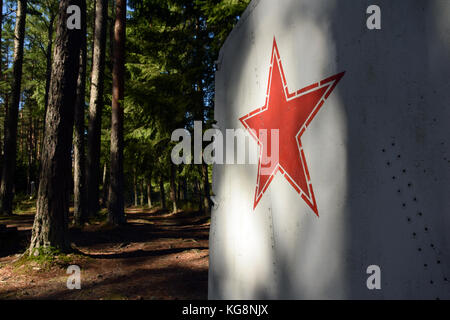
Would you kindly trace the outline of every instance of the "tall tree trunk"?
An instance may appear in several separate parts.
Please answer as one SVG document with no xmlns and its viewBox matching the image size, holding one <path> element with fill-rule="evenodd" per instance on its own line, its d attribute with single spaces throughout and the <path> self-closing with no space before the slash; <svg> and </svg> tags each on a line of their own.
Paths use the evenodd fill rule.
<svg viewBox="0 0 450 320">
<path fill-rule="evenodd" d="M 4 121 L 3 136 L 5 140 L 6 138 L 8 129 L 7 122 L 7 116 L 9 108 L 9 96 L 8 92 L 6 92 L 4 98 L 5 116 Z M 6 54 L 5 65 L 9 66 L 9 47 L 7 42 L 5 50 Z M 7 74 L 3 74 L 3 79 L 5 82 L 9 79 L 8 78 Z M 4 154 L 4 148 L 3 151 L 3 156 Z M 1 172 L 0 174 L 1 176 Z"/>
<path fill-rule="evenodd" d="M 124 147 L 123 134 L 123 123 L 124 113 L 122 104 L 124 96 L 125 57 L 125 47 L 126 35 L 125 31 L 126 21 L 126 0 L 116 0 L 116 15 L 114 33 L 114 58 L 112 78 L 113 85 L 112 102 L 111 137 L 111 167 L 109 195 L 109 213 L 108 217 L 111 224 L 117 224 L 124 223 L 126 220 L 124 212 L 124 199 L 123 195 L 124 187 L 123 164 L 123 151 Z"/>
<path fill-rule="evenodd" d="M 86 7 L 81 8 L 81 40 L 80 59 L 77 86 L 77 94 L 75 106 L 74 117 L 75 130 L 74 137 L 74 220 L 75 224 L 80 225 L 87 221 L 87 195 L 86 188 L 85 165 L 85 140 L 84 136 L 85 130 L 84 120 L 85 112 L 86 71 L 87 48 L 86 29 Z"/>
<path fill-rule="evenodd" d="M 107 207 L 108 189 L 108 177 L 107 172 L 108 174 L 107 167 L 107 162 L 105 161 L 103 168 L 102 187 L 103 185 L 102 193 L 103 191 L 102 200 L 102 206 L 106 208 Z"/>
<path fill-rule="evenodd" d="M 177 201 L 181 201 L 182 199 L 181 194 L 181 190 L 182 186 L 181 183 L 181 179 L 179 179 L 177 185 L 177 197 L 176 195 Z"/>
<path fill-rule="evenodd" d="M 44 113 L 45 115 L 48 107 L 48 104 L 50 85 L 52 69 L 52 57 L 53 41 L 54 25 L 54 21 L 57 15 L 52 13 L 49 19 L 49 26 L 47 31 L 48 41 L 47 39 L 46 60 L 46 81 L 44 101 Z"/>
<path fill-rule="evenodd" d="M 4 104 L 5 112 L 3 133 L 4 145 L 5 143 L 5 141 L 8 134 L 8 124 L 7 126 L 8 121 L 8 117 L 7 116 L 9 108 L 9 94 L 7 93 L 5 93 L 4 100 Z M 1 186 L 3 178 L 3 168 L 5 164 L 5 158 L 4 160 L 5 150 L 5 145 L 3 147 L 2 161 L 1 165 L 2 164 L 0 175 L 0 186 Z M 4 78 L 5 82 L 7 80 L 7 76 L 5 73 Z M 1 212 L 0 214 L 1 216 Z"/>
<path fill-rule="evenodd" d="M 133 183 L 134 199 L 134 206 L 137 207 L 138 205 L 138 197 L 137 184 L 136 169 L 134 169 Z"/>
<path fill-rule="evenodd" d="M 2 59 L 2 37 L 3 17 L 3 0 L 0 0 L 0 79 L 1 79 L 3 75 L 2 72 L 1 57 Z M 3 149 L 1 139 L 0 140 L 0 186 L 1 184 L 2 177 L 3 157 Z M 7 111 L 6 113 L 5 111 L 5 119 L 6 117 Z M 1 138 L 1 134 L 0 132 L 0 136 Z"/>
<path fill-rule="evenodd" d="M 46 115 L 46 121 L 41 163 L 41 170 L 37 203 L 37 211 L 34 222 L 29 253 L 35 255 L 40 253 L 34 249 L 51 247 L 66 251 L 70 248 L 67 233 L 68 226 L 69 198 L 68 188 L 71 183 L 71 154 L 77 81 L 78 76 L 81 41 L 81 31 L 76 29 L 70 30 L 67 26 L 66 22 L 69 16 L 66 9 L 71 5 L 77 5 L 84 8 L 85 0 L 61 0 L 59 6 L 59 12 L 57 24 L 57 33 L 54 50 L 52 71 L 48 109 Z"/>
<path fill-rule="evenodd" d="M 144 191 L 145 193 L 144 179 L 142 179 L 140 185 L 139 183 L 140 189 L 140 206 L 143 207 L 144 205 Z"/>
<path fill-rule="evenodd" d="M 210 187 L 209 180 L 208 165 L 205 163 L 203 163 L 202 166 L 203 186 L 203 204 L 205 212 L 207 214 L 210 210 Z"/>
<path fill-rule="evenodd" d="M 114 52 L 113 53 L 114 47 L 114 22 L 115 8 L 116 8 L 115 4 L 115 0 L 108 0 L 111 1 L 110 6 L 111 12 L 110 10 L 109 27 L 108 34 L 109 40 L 109 58 L 107 63 L 110 70 L 114 69 L 113 68 Z"/>
<path fill-rule="evenodd" d="M 188 193 L 187 182 L 187 178 L 185 177 L 183 177 L 182 192 L 183 196 L 183 200 L 188 200 Z"/>
<path fill-rule="evenodd" d="M 201 177 L 199 181 L 199 179 L 195 179 L 195 192 L 198 197 L 199 209 L 199 211 L 203 211 L 204 207 L 203 196 L 202 197 L 201 182 Z"/>
<path fill-rule="evenodd" d="M 35 117 L 33 122 L 33 153 L 34 165 L 35 165 L 38 158 L 37 159 L 38 141 L 38 126 L 39 118 L 37 117 Z M 36 167 L 34 167 L 34 170 L 36 170 Z M 35 179 L 37 178 L 34 175 Z M 35 173 L 36 175 L 36 172 Z"/>
<path fill-rule="evenodd" d="M 2 168 L 2 179 L 0 189 L 0 214 L 12 215 L 12 210 L 14 175 L 16 162 L 17 142 L 17 129 L 18 115 L 21 91 L 22 70 L 23 60 L 23 52 L 25 32 L 26 10 L 27 4 L 27 0 L 19 0 L 17 4 L 15 31 L 13 73 L 14 80 L 12 88 L 12 99 L 11 104 L 8 109 L 6 125 L 7 129 L 4 144 L 4 162 Z"/>
<path fill-rule="evenodd" d="M 96 214 L 99 209 L 99 193 L 100 171 L 101 135 L 102 112 L 104 104 L 104 75 L 106 51 L 106 41 L 107 19 L 108 0 L 96 0 L 95 15 L 94 38 L 92 69 L 89 113 L 87 159 L 88 164 L 87 169 L 88 205 L 88 214 L 91 216 Z"/>
<path fill-rule="evenodd" d="M 151 194 L 152 190 L 151 179 L 151 173 L 148 178 L 147 185 L 147 204 L 150 209 L 152 206 L 152 199 Z"/>
<path fill-rule="evenodd" d="M 172 161 L 170 161 L 170 197 L 173 205 L 172 210 L 172 211 L 174 214 L 177 210 L 176 188 L 175 180 L 176 178 L 176 168 Z"/>
<path fill-rule="evenodd" d="M 28 127 L 27 138 L 27 195 L 31 195 L 31 190 L 32 160 L 33 162 L 32 153 L 32 122 L 33 104 L 29 103 Z"/>
<path fill-rule="evenodd" d="M 161 209 L 165 210 L 167 208 L 166 204 L 165 193 L 163 177 L 164 176 L 160 175 L 159 180 L 160 197 L 161 205 Z"/>
<path fill-rule="evenodd" d="M 94 43 L 95 39 L 95 25 L 96 17 L 95 13 L 96 9 L 96 5 L 97 1 L 95 0 L 93 2 L 93 10 L 94 12 L 92 16 L 92 24 L 90 30 L 92 27 L 92 43 Z M 91 68 L 94 64 L 93 65 L 94 50 L 93 45 L 90 52 L 91 54 L 90 58 L 91 66 Z"/>
</svg>

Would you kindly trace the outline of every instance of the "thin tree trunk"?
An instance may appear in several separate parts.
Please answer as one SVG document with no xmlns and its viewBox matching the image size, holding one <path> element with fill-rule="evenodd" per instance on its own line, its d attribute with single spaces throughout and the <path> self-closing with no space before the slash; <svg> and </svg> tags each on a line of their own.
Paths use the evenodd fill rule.
<svg viewBox="0 0 450 320">
<path fill-rule="evenodd" d="M 2 57 L 1 42 L 2 44 L 2 36 L 3 18 L 3 0 L 0 0 L 0 57 Z M 2 77 L 2 73 L 1 64 L 0 62 L 0 78 Z"/>
<path fill-rule="evenodd" d="M 170 161 L 170 197 L 173 205 L 172 210 L 172 211 L 174 214 L 177 210 L 176 189 L 175 180 L 176 172 L 176 168 L 172 161 Z"/>
<path fill-rule="evenodd" d="M 76 225 L 81 225 L 87 221 L 87 195 L 86 188 L 85 165 L 85 140 L 84 136 L 85 130 L 84 122 L 85 110 L 86 73 L 87 46 L 86 31 L 86 7 L 81 8 L 81 23 L 82 27 L 79 72 L 78 74 L 77 87 L 77 94 L 74 115 L 75 132 L 74 137 L 74 221 Z"/>
<path fill-rule="evenodd" d="M 144 194 L 145 190 L 144 183 L 144 178 L 139 185 L 140 187 L 140 206 L 143 207 L 144 205 Z"/>
<path fill-rule="evenodd" d="M 136 169 L 134 169 L 133 183 L 134 197 L 134 206 L 137 207 L 138 205 L 138 197 L 137 188 L 137 184 Z"/>
<path fill-rule="evenodd" d="M 4 124 L 3 132 L 4 142 L 5 142 L 8 130 L 7 120 L 7 116 L 9 108 L 9 96 L 8 92 L 5 93 L 4 102 L 5 111 Z M 7 43 L 6 44 L 6 65 L 9 65 L 9 47 Z M 3 80 L 6 81 L 8 80 L 7 74 L 4 74 L 3 76 Z M 3 171 L 4 158 L 2 160 L 2 171 Z M 3 151 L 3 157 L 4 155 L 4 148 Z M 2 175 L 2 172 L 1 171 L 0 176 Z M 0 179 L 0 183 L 1 185 L 1 181 Z"/>
<path fill-rule="evenodd" d="M 93 9 L 94 13 L 92 18 L 92 43 L 94 43 L 95 39 L 95 32 L 96 12 L 97 0 L 94 0 L 93 3 Z M 91 68 L 94 64 L 93 62 L 94 56 L 94 49 L 92 45 L 91 52 L 90 60 L 91 64 Z"/>
<path fill-rule="evenodd" d="M 195 192 L 197 195 L 198 196 L 199 208 L 200 211 L 203 211 L 203 203 L 204 205 L 201 189 L 201 180 L 196 179 L 195 182 Z"/>
<path fill-rule="evenodd" d="M 67 230 L 68 226 L 69 200 L 68 188 L 71 182 L 71 154 L 77 81 L 78 76 L 81 41 L 81 31 L 76 29 L 70 30 L 67 26 L 66 22 L 68 18 L 67 8 L 71 5 L 77 5 L 81 8 L 86 0 L 60 0 L 57 27 L 57 33 L 54 50 L 52 71 L 48 109 L 46 116 L 46 123 L 41 162 L 41 170 L 37 203 L 37 211 L 34 222 L 29 253 L 35 255 L 39 254 L 38 248 L 54 248 L 66 251 L 70 249 Z"/>
<path fill-rule="evenodd" d="M 115 0 L 109 0 L 111 1 L 110 5 L 111 13 L 110 11 L 111 16 L 109 24 L 109 31 L 108 29 L 109 36 L 108 34 L 109 40 L 109 56 L 108 67 L 111 71 L 113 67 L 114 54 L 113 49 L 114 51 L 114 24 L 115 4 Z"/>
<path fill-rule="evenodd" d="M 149 175 L 147 185 L 147 204 L 150 209 L 152 206 L 152 199 L 151 194 L 152 190 L 151 179 L 151 175 Z"/>
<path fill-rule="evenodd" d="M 4 119 L 3 138 L 6 139 L 7 133 L 7 117 L 9 106 L 9 96 L 8 92 L 6 92 L 4 98 L 5 115 Z M 9 65 L 9 47 L 7 42 L 5 51 L 6 53 L 5 65 Z M 6 82 L 8 79 L 7 74 L 3 74 L 3 80 Z M 4 156 L 4 149 L 2 149 L 3 154 Z M 1 177 L 1 172 L 0 175 Z M 1 184 L 1 179 L 0 182 Z M 1 45 L 0 47 L 1 49 Z"/>
<path fill-rule="evenodd" d="M 164 187 L 164 183 L 162 175 L 160 175 L 159 179 L 160 197 L 161 205 L 161 209 L 165 210 L 167 208 L 166 204 L 165 193 Z"/>
<path fill-rule="evenodd" d="M 108 179 L 107 181 L 108 176 L 107 173 L 108 173 L 107 169 L 107 165 L 106 160 L 103 167 L 103 175 L 102 182 L 103 190 L 102 188 L 103 193 L 102 198 L 102 206 L 106 208 L 107 207 L 108 189 Z"/>
<path fill-rule="evenodd" d="M 0 60 L 2 56 L 2 37 L 3 17 L 3 0 L 0 0 Z M 1 184 L 2 177 L 3 159 L 3 151 L 2 142 L 0 138 L 0 186 Z M 1 79 L 3 75 L 2 72 L 2 66 L 0 62 L 0 79 Z M 7 111 L 6 113 L 5 111 L 5 119 L 6 117 Z M 0 135 L 1 137 L 1 133 Z"/>
<path fill-rule="evenodd" d="M 0 214 L 12 215 L 12 210 L 14 175 L 16 162 L 17 142 L 17 129 L 18 115 L 21 91 L 22 72 L 23 60 L 23 54 L 25 31 L 26 14 L 27 0 L 19 0 L 17 6 L 15 31 L 13 73 L 14 80 L 12 88 L 12 99 L 11 104 L 8 109 L 6 125 L 7 128 L 4 145 L 4 161 L 2 169 L 2 179 L 0 189 Z"/>
<path fill-rule="evenodd" d="M 91 217 L 99 211 L 99 193 L 100 171 L 101 135 L 102 112 L 104 105 L 104 75 L 106 51 L 106 40 L 107 20 L 108 0 L 97 0 L 95 10 L 94 42 L 93 49 L 93 59 L 92 64 L 91 83 L 88 130 L 87 174 L 88 200 L 88 213 Z"/>
<path fill-rule="evenodd" d="M 188 200 L 188 192 L 187 183 L 187 179 L 185 176 L 183 179 L 183 200 Z"/>
<path fill-rule="evenodd" d="M 178 175 L 182 173 L 182 167 L 179 167 L 177 168 L 178 176 L 177 183 L 176 196 L 177 201 L 179 204 L 182 199 L 181 191 L 182 189 L 182 180 L 181 176 Z"/>
<path fill-rule="evenodd" d="M 18 144 L 20 147 L 20 152 L 19 156 L 23 156 L 25 153 L 25 142 L 23 138 L 24 136 L 24 110 L 22 109 L 19 113 L 19 119 L 18 123 L 19 127 L 19 134 L 18 139 L 19 143 Z M 20 159 L 21 158 L 17 159 L 17 154 L 16 157 L 16 161 Z"/>
<path fill-rule="evenodd" d="M 210 186 L 209 182 L 208 165 L 205 163 L 203 163 L 202 166 L 203 186 L 203 192 L 204 190 L 203 197 L 203 204 L 205 212 L 207 214 L 210 210 Z"/>
<path fill-rule="evenodd" d="M 125 31 L 126 21 L 126 0 L 116 0 L 116 13 L 114 33 L 114 58 L 112 78 L 113 85 L 112 102 L 111 135 L 111 167 L 109 195 L 109 213 L 108 218 L 111 223 L 117 225 L 126 221 L 124 210 L 124 197 L 123 155 L 124 144 L 123 139 L 123 123 L 124 113 L 123 108 L 125 65 L 125 47 L 126 35 Z"/>
<path fill-rule="evenodd" d="M 27 137 L 27 195 L 31 195 L 31 185 L 32 165 L 32 160 L 33 162 L 32 155 L 32 118 L 33 104 L 29 102 L 28 128 Z"/>
<path fill-rule="evenodd" d="M 38 142 L 39 144 L 38 135 L 38 126 L 39 118 L 37 117 L 35 117 L 33 125 L 33 151 L 34 165 L 36 164 L 38 152 L 37 153 L 38 147 Z"/>
</svg>

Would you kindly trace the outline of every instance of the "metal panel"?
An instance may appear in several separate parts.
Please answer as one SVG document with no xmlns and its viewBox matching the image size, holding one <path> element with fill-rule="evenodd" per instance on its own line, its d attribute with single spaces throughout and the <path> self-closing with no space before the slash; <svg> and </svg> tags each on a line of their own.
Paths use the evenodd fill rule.
<svg viewBox="0 0 450 320">
<path fill-rule="evenodd" d="M 276 175 L 254 210 L 253 208 L 258 165 L 215 165 L 213 169 L 213 190 L 218 204 L 212 213 L 210 247 L 209 298 L 214 299 L 385 299 L 450 298 L 450 148 L 450 18 L 450 2 L 413 0 L 377 1 L 381 9 L 382 30 L 368 30 L 366 26 L 366 10 L 372 1 L 292 0 L 275 1 L 261 0 L 252 2 L 222 48 L 216 76 L 216 95 L 215 116 L 219 128 L 245 128 L 238 119 L 265 104 L 273 41 L 276 39 L 289 93 L 343 71 L 347 72 L 322 107 L 301 138 L 319 213 L 319 218 L 280 173 Z M 377 264 L 381 269 L 381 290 L 368 290 L 366 268 Z"/>
</svg>

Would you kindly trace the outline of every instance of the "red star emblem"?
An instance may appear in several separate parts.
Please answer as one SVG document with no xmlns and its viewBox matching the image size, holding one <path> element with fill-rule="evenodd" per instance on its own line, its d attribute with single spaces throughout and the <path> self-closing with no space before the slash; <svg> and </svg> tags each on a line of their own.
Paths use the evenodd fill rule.
<svg viewBox="0 0 450 320">
<path fill-rule="evenodd" d="M 265 105 L 240 118 L 241 122 L 256 140 L 260 147 L 257 183 L 254 201 L 254 210 L 278 171 L 283 175 L 314 212 L 319 217 L 317 205 L 312 186 L 305 155 L 300 138 L 343 76 L 345 72 L 340 73 L 313 84 L 294 92 L 289 92 L 275 38 L 274 38 L 266 99 Z M 267 159 L 264 155 L 271 154 L 271 129 L 278 129 L 279 137 L 279 154 L 276 163 L 271 163 L 267 171 Z M 263 138 L 261 130 L 266 132 Z"/>
</svg>

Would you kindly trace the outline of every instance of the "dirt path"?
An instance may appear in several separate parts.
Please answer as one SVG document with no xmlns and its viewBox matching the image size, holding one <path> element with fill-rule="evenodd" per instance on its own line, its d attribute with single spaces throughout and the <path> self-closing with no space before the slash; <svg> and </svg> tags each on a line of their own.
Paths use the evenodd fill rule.
<svg viewBox="0 0 450 320">
<path fill-rule="evenodd" d="M 46 267 L 34 262 L 18 265 L 16 261 L 20 258 L 19 252 L 23 252 L 30 235 L 32 216 L 16 217 L 12 220 L 0 220 L 0 224 L 18 227 L 19 231 L 16 247 L 8 252 L 0 253 L 0 299 L 207 299 L 208 247 L 209 219 L 205 217 L 199 217 L 197 213 L 179 213 L 175 215 L 167 215 L 135 209 L 127 210 L 128 224 L 115 230 L 99 224 L 88 226 L 82 230 L 70 229 L 73 245 L 81 254 L 71 255 L 64 261 Z M 66 269 L 69 264 L 78 264 L 81 269 L 81 290 L 68 290 L 66 286 L 67 276 Z"/>
</svg>

